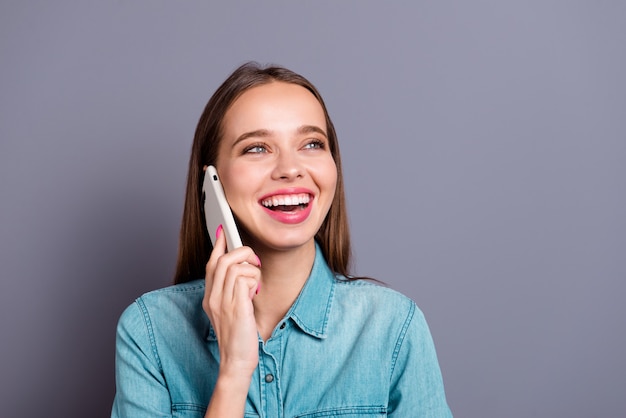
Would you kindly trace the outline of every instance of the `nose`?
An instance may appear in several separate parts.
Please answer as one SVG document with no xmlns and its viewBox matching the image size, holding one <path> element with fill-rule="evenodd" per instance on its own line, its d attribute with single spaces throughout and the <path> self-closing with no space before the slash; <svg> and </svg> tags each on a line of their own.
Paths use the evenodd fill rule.
<svg viewBox="0 0 626 418">
<path fill-rule="evenodd" d="M 275 164 L 272 174 L 272 178 L 276 180 L 284 180 L 291 181 L 303 177 L 304 170 L 295 152 L 285 151 L 280 151 L 276 157 Z"/>
</svg>

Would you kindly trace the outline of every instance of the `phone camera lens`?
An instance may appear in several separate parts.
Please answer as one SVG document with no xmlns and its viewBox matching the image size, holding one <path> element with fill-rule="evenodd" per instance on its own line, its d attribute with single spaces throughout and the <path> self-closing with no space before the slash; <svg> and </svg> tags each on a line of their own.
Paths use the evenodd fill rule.
<svg viewBox="0 0 626 418">
<path fill-rule="evenodd" d="M 218 179 L 217 175 L 213 175 L 213 178 L 216 182 Z"/>
</svg>

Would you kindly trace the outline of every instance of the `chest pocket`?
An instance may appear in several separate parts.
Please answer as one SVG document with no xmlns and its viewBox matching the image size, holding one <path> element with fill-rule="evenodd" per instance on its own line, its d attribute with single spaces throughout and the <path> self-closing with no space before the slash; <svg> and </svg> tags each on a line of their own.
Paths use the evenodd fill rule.
<svg viewBox="0 0 626 418">
<path fill-rule="evenodd" d="M 386 417 L 387 415 L 385 407 L 377 406 L 358 406 L 352 407 L 346 406 L 348 407 L 340 407 L 336 408 L 319 410 L 297 415 L 293 418 L 314 418 L 323 417 L 327 418 L 334 417 L 348 418 L 369 417 Z"/>
</svg>

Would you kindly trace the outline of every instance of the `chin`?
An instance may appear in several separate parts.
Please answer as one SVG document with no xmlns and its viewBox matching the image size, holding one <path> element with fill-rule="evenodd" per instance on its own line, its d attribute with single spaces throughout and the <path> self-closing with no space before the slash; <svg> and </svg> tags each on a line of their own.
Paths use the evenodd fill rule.
<svg viewBox="0 0 626 418">
<path fill-rule="evenodd" d="M 258 244 L 272 250 L 279 251 L 287 251 L 296 250 L 314 244 L 314 236 L 307 235 L 306 237 L 298 236 L 290 236 L 288 234 L 278 237 L 272 237 L 275 239 L 261 240 L 256 240 Z"/>
<path fill-rule="evenodd" d="M 278 251 L 287 251 L 299 248 L 310 244 L 314 241 L 315 235 L 311 236 L 311 233 L 303 233 L 303 231 L 287 231 L 281 230 L 275 227 L 268 227 L 254 234 L 239 224 L 239 231 L 244 244 L 256 250 L 260 250 L 263 248 Z"/>
</svg>

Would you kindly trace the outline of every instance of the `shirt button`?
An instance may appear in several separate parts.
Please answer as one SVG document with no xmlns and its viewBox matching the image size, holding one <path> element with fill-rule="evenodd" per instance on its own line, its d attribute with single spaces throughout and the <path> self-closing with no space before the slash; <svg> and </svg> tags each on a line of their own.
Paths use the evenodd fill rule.
<svg viewBox="0 0 626 418">
<path fill-rule="evenodd" d="M 284 329 L 286 325 L 286 323 L 284 322 L 280 325 L 280 329 Z"/>
<path fill-rule="evenodd" d="M 275 377 L 271 374 L 267 374 L 265 377 L 265 381 L 266 383 L 270 383 L 273 382 L 274 378 Z"/>
</svg>

